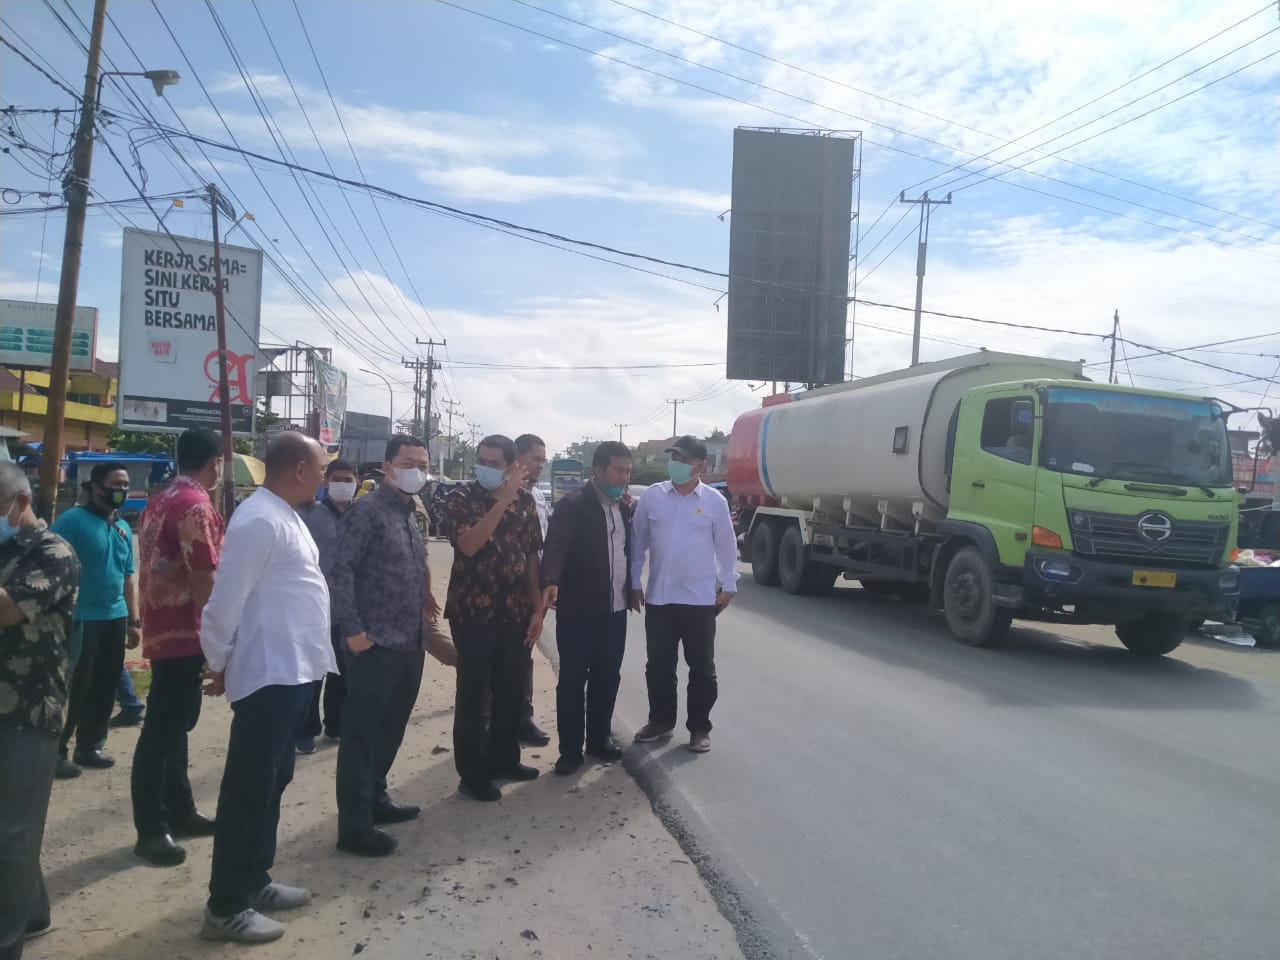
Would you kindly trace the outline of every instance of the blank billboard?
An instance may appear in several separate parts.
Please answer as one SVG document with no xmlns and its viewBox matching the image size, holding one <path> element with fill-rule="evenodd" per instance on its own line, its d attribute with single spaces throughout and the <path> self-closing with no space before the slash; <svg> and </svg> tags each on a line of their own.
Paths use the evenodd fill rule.
<svg viewBox="0 0 1280 960">
<path fill-rule="evenodd" d="M 740 128 L 734 132 L 728 301 L 727 378 L 821 384 L 844 380 L 850 234 L 856 138 Z"/>
</svg>

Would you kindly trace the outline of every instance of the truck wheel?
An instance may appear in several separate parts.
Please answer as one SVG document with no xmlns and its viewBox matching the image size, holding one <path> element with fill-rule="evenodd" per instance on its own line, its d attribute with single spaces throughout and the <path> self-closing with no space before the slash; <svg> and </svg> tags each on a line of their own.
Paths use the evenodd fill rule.
<svg viewBox="0 0 1280 960">
<path fill-rule="evenodd" d="M 1280 649 L 1280 604 L 1272 603 L 1264 607 L 1257 629 L 1253 631 L 1255 642 L 1258 647 L 1273 649 Z"/>
<path fill-rule="evenodd" d="M 774 529 L 771 524 L 766 522 L 758 525 L 751 536 L 750 554 L 753 577 L 758 584 L 765 586 L 777 586 L 779 582 L 778 565 L 778 551 Z"/>
<path fill-rule="evenodd" d="M 989 567 L 978 548 L 966 546 L 953 557 L 947 569 L 944 590 L 944 612 L 949 627 L 956 638 L 969 645 L 987 647 L 997 645 L 1006 637 L 1012 621 L 1012 611 L 995 605 L 993 597 L 993 578 Z"/>
<path fill-rule="evenodd" d="M 1182 643 L 1187 631 L 1187 621 L 1184 615 L 1149 612 L 1139 619 L 1122 622 L 1116 625 L 1116 634 L 1127 649 L 1136 654 L 1151 656 L 1158 656 L 1170 653 Z"/>
<path fill-rule="evenodd" d="M 783 535 L 778 551 L 777 572 L 782 587 L 787 593 L 802 594 L 807 592 L 808 580 L 806 576 L 807 552 L 799 526 L 793 524 L 788 527 Z"/>
</svg>

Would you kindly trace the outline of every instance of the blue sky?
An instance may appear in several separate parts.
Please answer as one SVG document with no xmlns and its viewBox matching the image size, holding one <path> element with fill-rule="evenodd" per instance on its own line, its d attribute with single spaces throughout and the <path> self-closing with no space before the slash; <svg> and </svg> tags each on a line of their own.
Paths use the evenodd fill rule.
<svg viewBox="0 0 1280 960">
<path fill-rule="evenodd" d="M 527 28 L 522 31 L 437 2 L 318 2 L 281 0 L 215 0 L 213 6 L 277 131 L 273 139 L 205 3 L 160 3 L 180 51 L 150 1 L 112 0 L 104 51 L 117 70 L 148 68 L 178 68 L 184 79 L 159 102 L 142 79 L 109 79 L 103 106 L 136 116 L 141 101 L 161 120 L 222 142 L 230 140 L 205 91 L 244 148 L 279 157 L 278 139 L 303 166 L 359 177 L 326 83 L 368 181 L 408 194 L 525 225 L 717 270 L 727 268 L 732 129 L 738 125 L 816 126 L 863 131 L 861 296 L 906 305 L 914 298 L 913 210 L 892 203 L 903 188 L 955 190 L 955 203 L 934 214 L 925 307 L 969 316 L 1104 334 L 1117 308 L 1127 338 L 1166 348 L 1270 334 L 1193 356 L 1222 370 L 1157 356 L 1129 363 L 1122 382 L 1219 394 L 1243 405 L 1260 402 L 1280 362 L 1280 233 L 1280 55 L 1280 21 L 1258 2 L 1016 3 L 768 3 L 643 2 L 660 20 L 613 2 L 572 3 L 459 0 L 459 5 Z M 725 315 L 716 293 L 584 258 L 389 201 L 370 198 L 307 179 L 304 190 L 288 173 L 254 162 L 266 190 L 236 154 L 178 144 L 151 141 L 136 148 L 152 195 L 185 190 L 213 175 L 258 220 L 237 238 L 268 246 L 288 276 L 327 304 L 329 329 L 270 266 L 264 285 L 264 338 L 333 346 L 352 379 L 352 409 L 384 412 L 387 390 L 361 366 L 405 380 L 397 358 L 420 336 L 448 337 L 444 390 L 482 431 L 540 432 L 553 444 L 614 434 L 621 421 L 631 442 L 666 433 L 672 397 L 695 398 L 681 409 L 682 429 L 727 428 L 759 395 L 721 379 Z M 89 0 L 10 0 L 0 12 L 2 34 L 79 90 L 85 57 L 52 10 L 83 38 Z M 0 217 L 0 296 L 30 297 L 54 299 L 63 219 L 57 214 Z M 927 317 L 925 359 L 967 352 L 976 346 L 1104 361 L 1102 340 Z M 98 211 L 89 220 L 79 301 L 102 309 L 102 354 L 112 356 L 118 319 L 120 222 Z M 853 370 L 864 375 L 906 365 L 910 314 L 859 307 Z M 71 99 L 6 49 L 0 60 L 0 106 L 70 108 Z M 709 364 L 652 370 L 513 371 L 463 366 L 468 362 L 536 365 Z M 99 143 L 92 182 L 100 198 L 127 198 L 133 189 Z M 985 183 L 947 169 L 993 150 L 997 160 L 1039 144 Z M 0 185 L 24 191 L 49 188 L 12 155 L 0 157 Z M 176 232 L 208 237 L 208 212 L 192 202 L 165 221 Z M 102 133 L 123 159 L 146 130 L 124 119 Z M 46 145 L 54 128 L 47 114 L 21 117 L 21 134 Z M 120 210 L 142 228 L 155 223 L 143 206 Z M 409 409 L 410 390 L 396 386 L 397 411 Z M 302 33 L 305 22 L 324 73 L 322 78 Z"/>
</svg>

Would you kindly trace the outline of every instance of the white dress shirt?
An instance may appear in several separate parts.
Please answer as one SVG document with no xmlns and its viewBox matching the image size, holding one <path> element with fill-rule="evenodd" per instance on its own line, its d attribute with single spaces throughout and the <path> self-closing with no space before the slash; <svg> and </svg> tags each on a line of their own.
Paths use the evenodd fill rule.
<svg viewBox="0 0 1280 960">
<path fill-rule="evenodd" d="M 269 490 L 262 487 L 234 512 L 226 532 L 222 557 L 213 591 L 202 615 L 201 648 L 211 671 L 224 672 L 227 701 L 235 702 L 266 686 L 307 684 L 338 671 L 330 637 L 330 598 L 325 578 L 320 568 L 318 547 L 296 510 Z"/>
<path fill-rule="evenodd" d="M 688 495 L 681 495 L 669 480 L 649 487 L 641 497 L 634 517 L 631 564 L 633 584 L 641 584 L 646 554 L 649 560 L 649 576 L 645 602 L 656 605 L 679 604 L 706 606 L 715 604 L 717 581 L 726 593 L 735 593 L 738 576 L 736 569 L 737 545 L 728 503 L 715 489 L 701 483 Z"/>
<path fill-rule="evenodd" d="M 530 488 L 530 492 L 534 499 L 541 528 L 544 544 L 547 536 L 549 521 L 549 509 L 545 494 L 535 485 Z"/>
<path fill-rule="evenodd" d="M 620 503 L 605 495 L 592 481 L 590 495 L 594 495 L 600 504 L 605 516 L 606 529 L 609 540 L 609 551 L 612 612 L 616 613 L 628 610 L 628 600 L 626 587 L 628 570 L 626 551 L 626 527 Z"/>
</svg>

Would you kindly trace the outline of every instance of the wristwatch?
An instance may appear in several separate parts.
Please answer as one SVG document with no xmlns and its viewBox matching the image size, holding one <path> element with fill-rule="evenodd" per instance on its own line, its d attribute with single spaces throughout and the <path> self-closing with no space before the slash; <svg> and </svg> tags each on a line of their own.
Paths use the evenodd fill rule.
<svg viewBox="0 0 1280 960">
<path fill-rule="evenodd" d="M 142 621 L 135 619 L 131 619 L 127 621 L 127 627 L 132 628 L 142 628 Z"/>
</svg>

